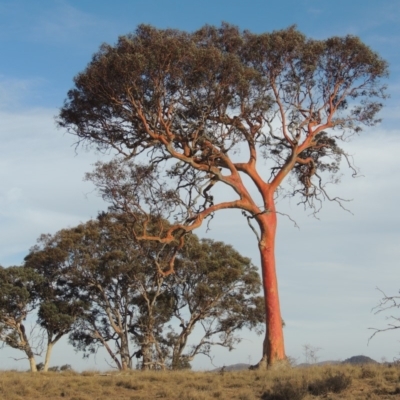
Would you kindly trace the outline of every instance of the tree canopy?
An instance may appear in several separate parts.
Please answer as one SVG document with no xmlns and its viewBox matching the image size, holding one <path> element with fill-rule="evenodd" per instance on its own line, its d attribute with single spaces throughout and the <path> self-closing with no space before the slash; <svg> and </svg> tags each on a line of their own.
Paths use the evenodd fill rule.
<svg viewBox="0 0 400 400">
<path fill-rule="evenodd" d="M 264 312 L 262 298 L 258 296 L 261 284 L 257 269 L 248 258 L 243 257 L 229 245 L 211 240 L 200 240 L 195 235 L 191 235 L 177 256 L 176 275 L 163 276 L 157 264 L 169 254 L 168 246 L 151 241 L 135 241 L 131 228 L 131 220 L 119 215 L 101 213 L 97 220 L 92 220 L 73 228 L 62 230 L 53 235 L 42 235 L 37 244 L 26 259 L 27 264 L 46 275 L 58 277 L 53 282 L 53 292 L 57 292 L 59 301 L 54 301 L 55 315 L 59 315 L 59 328 L 54 327 L 53 308 L 45 300 L 39 310 L 40 321 L 49 311 L 51 316 L 41 323 L 47 328 L 53 327 L 52 333 L 59 335 L 69 333 L 70 342 L 87 357 L 93 354 L 101 347 L 105 348 L 118 369 L 132 368 L 134 358 L 142 358 L 141 369 L 170 368 L 177 369 L 189 366 L 196 355 L 203 354 L 210 356 L 211 347 L 218 344 L 231 350 L 240 340 L 237 332 L 246 327 L 260 332 Z M 187 340 L 198 326 L 203 332 L 195 342 Z M 153 220 L 151 230 L 157 230 L 157 222 Z"/>
<path fill-rule="evenodd" d="M 25 321 L 29 313 L 35 308 L 38 303 L 36 288 L 41 282 L 41 277 L 32 270 L 33 269 L 14 266 L 6 268 L 0 267 L 0 341 L 13 348 L 24 352 L 29 360 L 31 371 L 36 373 L 35 349 L 30 339 L 30 330 Z"/>
</svg>

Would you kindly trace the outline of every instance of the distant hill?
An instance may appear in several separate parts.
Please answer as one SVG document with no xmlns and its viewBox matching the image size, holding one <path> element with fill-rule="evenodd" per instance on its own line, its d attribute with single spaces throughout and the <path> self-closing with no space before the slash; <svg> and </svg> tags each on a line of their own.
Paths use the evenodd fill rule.
<svg viewBox="0 0 400 400">
<path fill-rule="evenodd" d="M 334 360 L 325 360 L 327 361 L 323 361 L 311 364 L 312 363 L 302 363 L 294 366 L 297 367 L 304 367 L 317 366 L 321 366 L 331 364 L 331 365 L 335 364 L 339 364 L 343 362 L 335 360 Z"/>
<path fill-rule="evenodd" d="M 250 365 L 250 364 L 241 363 L 237 363 L 232 365 L 226 366 L 212 370 L 211 372 L 217 372 L 221 371 L 222 368 L 224 368 L 224 371 L 234 371 L 245 370 L 249 369 Z"/>
<path fill-rule="evenodd" d="M 361 355 L 357 355 L 359 356 L 354 356 L 349 358 L 344 361 L 340 361 L 330 360 L 318 362 L 313 364 L 307 363 L 302 363 L 295 366 L 300 368 L 314 366 L 321 366 L 329 364 L 378 364 L 380 363 L 369 357 Z M 238 363 L 236 364 L 230 365 L 214 369 L 210 372 L 219 372 L 223 367 L 225 372 L 232 371 L 246 370 L 250 368 L 250 364 L 242 363 Z"/>
<path fill-rule="evenodd" d="M 347 359 L 343 361 L 334 361 L 332 360 L 324 361 L 312 364 L 308 363 L 303 363 L 296 366 L 298 367 L 321 366 L 323 365 L 330 364 L 354 364 L 358 365 L 363 364 L 378 364 L 380 363 L 376 361 L 369 357 L 361 355 L 357 355 L 359 356 L 354 356 Z"/>
<path fill-rule="evenodd" d="M 343 361 L 343 364 L 347 364 L 345 363 L 352 364 L 378 364 L 380 363 L 376 361 L 369 357 L 361 355 L 357 355 L 359 356 L 354 356 Z"/>
</svg>

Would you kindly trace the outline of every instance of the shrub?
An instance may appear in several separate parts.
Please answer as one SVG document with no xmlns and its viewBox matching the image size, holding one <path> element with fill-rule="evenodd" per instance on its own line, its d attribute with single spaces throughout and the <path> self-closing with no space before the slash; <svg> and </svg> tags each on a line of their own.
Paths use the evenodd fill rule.
<svg viewBox="0 0 400 400">
<path fill-rule="evenodd" d="M 42 371 L 44 367 L 44 363 L 42 362 L 41 362 L 36 365 L 37 371 Z"/>
<path fill-rule="evenodd" d="M 303 380 L 302 382 L 286 380 L 277 380 L 273 385 L 272 389 L 262 395 L 262 400 L 302 400 L 307 393 L 307 383 Z"/>
<path fill-rule="evenodd" d="M 372 368 L 364 367 L 361 369 L 361 373 L 360 376 L 362 379 L 371 378 L 375 378 L 377 374 L 376 370 L 370 369 Z"/>
<path fill-rule="evenodd" d="M 315 396 L 324 395 L 330 392 L 339 393 L 343 391 L 350 386 L 352 381 L 351 377 L 347 376 L 343 373 L 338 373 L 335 375 L 329 375 L 325 378 L 319 379 L 309 384 L 308 389 L 309 393 Z"/>
</svg>

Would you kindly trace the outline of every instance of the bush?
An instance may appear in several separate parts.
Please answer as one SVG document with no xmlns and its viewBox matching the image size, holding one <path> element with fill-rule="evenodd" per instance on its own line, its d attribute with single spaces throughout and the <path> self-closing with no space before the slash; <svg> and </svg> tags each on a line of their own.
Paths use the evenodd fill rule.
<svg viewBox="0 0 400 400">
<path fill-rule="evenodd" d="M 41 363 L 36 364 L 37 371 L 42 371 L 44 367 L 44 363 L 43 362 L 39 362 Z"/>
<path fill-rule="evenodd" d="M 273 385 L 272 389 L 262 395 L 262 400 L 302 400 L 306 396 L 307 392 L 307 385 L 304 379 L 301 383 L 297 381 L 283 380 L 278 380 Z"/>
<path fill-rule="evenodd" d="M 315 396 L 324 395 L 330 392 L 335 393 L 339 393 L 343 391 L 350 386 L 352 380 L 351 377 L 347 376 L 343 373 L 338 373 L 335 375 L 329 375 L 325 378 L 319 379 L 309 384 L 308 388 L 308 392 Z"/>
<path fill-rule="evenodd" d="M 343 373 L 338 373 L 335 375 L 329 374 L 327 377 L 307 383 L 304 379 L 302 382 L 290 380 L 277 380 L 269 391 L 265 392 L 262 396 L 262 400 L 302 400 L 308 393 L 314 396 L 323 396 L 329 393 L 340 393 L 350 386 L 352 379 Z"/>
<path fill-rule="evenodd" d="M 371 378 L 375 378 L 377 375 L 377 371 L 367 367 L 363 367 L 361 370 L 361 372 L 360 376 L 362 379 Z"/>
<path fill-rule="evenodd" d="M 176 362 L 171 365 L 172 369 L 175 370 L 191 370 L 192 367 L 190 363 L 185 357 L 181 358 Z"/>
</svg>

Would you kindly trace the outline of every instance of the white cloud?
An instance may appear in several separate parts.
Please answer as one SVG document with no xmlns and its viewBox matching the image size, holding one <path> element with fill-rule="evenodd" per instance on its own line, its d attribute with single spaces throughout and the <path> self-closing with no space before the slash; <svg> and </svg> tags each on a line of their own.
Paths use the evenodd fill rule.
<svg viewBox="0 0 400 400">
<path fill-rule="evenodd" d="M 104 207 L 100 199 L 94 195 L 87 197 L 87 193 L 93 191 L 93 187 L 88 183 L 82 181 L 84 172 L 92 170 L 92 165 L 99 156 L 92 153 L 75 154 L 73 146 L 73 138 L 63 134 L 55 128 L 54 116 L 57 110 L 35 109 L 29 111 L 14 113 L 0 112 L 0 136 L 2 140 L 0 151 L 0 217 L 2 228 L 0 235 L 0 263 L 4 265 L 21 262 L 21 252 L 27 252 L 41 233 L 52 233 L 59 229 L 74 225 L 96 216 L 99 209 Z"/>
</svg>

